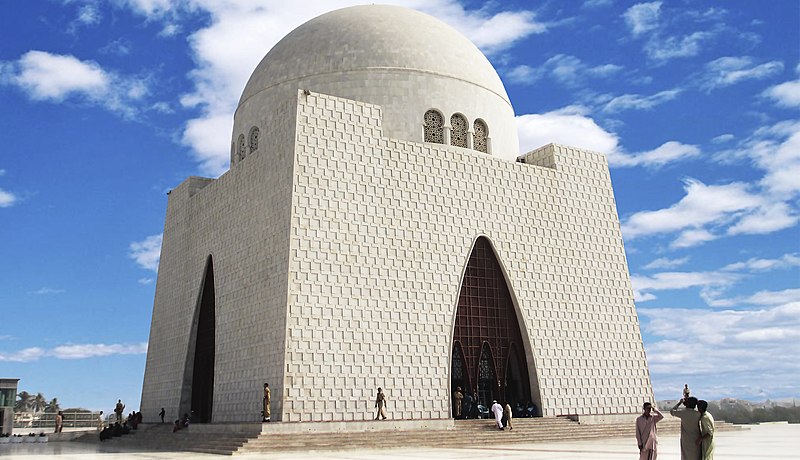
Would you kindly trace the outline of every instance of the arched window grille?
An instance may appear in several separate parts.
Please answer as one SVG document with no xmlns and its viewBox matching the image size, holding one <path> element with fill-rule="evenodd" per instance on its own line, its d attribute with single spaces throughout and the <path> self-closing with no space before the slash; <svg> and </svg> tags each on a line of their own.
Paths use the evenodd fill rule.
<svg viewBox="0 0 800 460">
<path fill-rule="evenodd" d="M 451 145 L 466 148 L 467 146 L 467 139 L 468 123 L 465 117 L 460 114 L 453 114 L 450 119 L 451 129 L 451 133 L 450 137 Z"/>
<path fill-rule="evenodd" d="M 245 158 L 246 154 L 246 145 L 245 136 L 241 133 L 238 139 L 238 152 L 237 150 L 239 160 L 243 160 Z"/>
<path fill-rule="evenodd" d="M 435 110 L 428 110 L 424 115 L 424 142 L 444 144 L 444 119 L 441 113 Z"/>
<path fill-rule="evenodd" d="M 253 152 L 258 149 L 259 135 L 259 128 L 254 126 L 251 129 L 249 133 L 249 152 Z"/>
<path fill-rule="evenodd" d="M 478 119 L 474 121 L 473 128 L 473 148 L 478 151 L 488 153 L 488 130 L 487 126 L 483 120 Z"/>
</svg>

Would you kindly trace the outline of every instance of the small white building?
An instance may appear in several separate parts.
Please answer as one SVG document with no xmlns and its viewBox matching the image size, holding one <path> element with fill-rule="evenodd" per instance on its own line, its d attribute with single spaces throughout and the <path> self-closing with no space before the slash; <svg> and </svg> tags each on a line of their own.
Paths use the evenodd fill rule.
<svg viewBox="0 0 800 460">
<path fill-rule="evenodd" d="M 452 417 L 454 389 L 461 387 L 487 405 L 494 399 L 536 404 L 540 415 L 608 416 L 634 413 L 653 397 L 606 159 L 602 154 L 554 144 L 520 155 L 513 108 L 498 74 L 482 53 L 463 35 L 433 17 L 400 7 L 371 5 L 331 11 L 300 26 L 275 45 L 253 72 L 234 116 L 230 170 L 217 179 L 189 177 L 169 197 L 143 389 L 141 410 L 152 422 L 162 406 L 171 420 L 194 410 L 196 423 L 260 421 L 263 382 L 271 384 L 273 421 L 345 421 L 374 419 L 373 404 L 377 387 L 385 389 L 393 419 L 439 419 Z"/>
</svg>

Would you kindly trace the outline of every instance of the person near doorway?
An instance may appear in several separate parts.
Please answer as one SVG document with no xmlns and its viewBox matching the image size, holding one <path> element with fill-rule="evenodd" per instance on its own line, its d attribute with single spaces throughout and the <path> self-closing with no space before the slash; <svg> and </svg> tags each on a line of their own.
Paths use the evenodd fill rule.
<svg viewBox="0 0 800 460">
<path fill-rule="evenodd" d="M 503 422 L 504 426 L 509 428 L 509 430 L 513 430 L 512 423 L 512 409 L 510 403 L 506 402 L 503 409 Z"/>
<path fill-rule="evenodd" d="M 454 393 L 454 415 L 456 419 L 462 418 L 462 405 L 464 396 L 461 390 L 461 388 L 459 385 Z"/>
<path fill-rule="evenodd" d="M 104 422 L 103 411 L 100 411 L 98 415 L 97 426 L 97 431 L 103 432 L 102 431 L 104 430 L 105 426 Z"/>
<path fill-rule="evenodd" d="M 161 423 L 164 424 L 165 422 L 165 409 L 162 407 L 159 413 L 159 416 L 161 420 Z"/>
<path fill-rule="evenodd" d="M 263 394 L 263 403 L 262 422 L 270 422 L 271 414 L 270 405 L 271 395 L 271 391 L 268 383 L 264 383 Z"/>
<path fill-rule="evenodd" d="M 124 412 L 125 406 L 121 401 L 122 400 L 118 400 L 118 403 L 116 403 L 114 411 L 116 415 L 116 419 L 117 423 L 122 421 L 122 416 Z"/>
<path fill-rule="evenodd" d="M 377 409 L 377 413 L 375 419 L 376 420 L 387 420 L 386 412 L 385 407 L 386 409 L 386 398 L 381 387 L 377 388 L 377 394 L 375 402 L 375 408 Z"/>
<path fill-rule="evenodd" d="M 503 417 L 503 409 L 501 405 L 494 399 L 490 410 L 493 414 L 495 418 L 496 424 L 499 430 L 504 430 L 502 419 Z"/>
<path fill-rule="evenodd" d="M 663 414 L 649 402 L 643 403 L 643 413 L 636 420 L 636 437 L 640 455 L 640 460 L 656 460 L 657 456 L 657 422 L 664 418 Z"/>
</svg>

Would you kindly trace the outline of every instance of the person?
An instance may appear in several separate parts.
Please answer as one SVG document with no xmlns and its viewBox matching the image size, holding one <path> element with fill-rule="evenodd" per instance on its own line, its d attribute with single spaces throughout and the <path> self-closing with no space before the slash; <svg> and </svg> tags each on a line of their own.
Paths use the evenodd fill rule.
<svg viewBox="0 0 800 460">
<path fill-rule="evenodd" d="M 377 394 L 375 404 L 376 409 L 377 407 L 377 412 L 375 420 L 379 420 L 381 417 L 383 421 L 387 419 L 385 408 L 386 406 L 386 398 L 381 387 L 377 388 Z"/>
<path fill-rule="evenodd" d="M 114 413 L 115 411 L 116 417 L 116 421 L 118 422 L 122 420 L 122 415 L 124 411 L 125 407 L 125 405 L 120 401 L 122 400 L 118 400 L 118 402 L 115 406 Z"/>
<path fill-rule="evenodd" d="M 101 441 L 112 438 L 112 432 L 110 428 L 111 427 L 103 427 L 99 434 L 99 437 Z"/>
<path fill-rule="evenodd" d="M 463 403 L 462 414 L 463 418 L 471 418 L 472 414 L 473 406 L 474 401 L 471 395 L 467 391 L 464 396 Z"/>
<path fill-rule="evenodd" d="M 100 411 L 98 415 L 97 428 L 98 431 L 104 431 L 104 422 L 103 411 Z"/>
<path fill-rule="evenodd" d="M 165 424 L 165 409 L 162 407 L 159 413 L 159 416 L 161 420 L 162 425 L 164 422 Z"/>
<path fill-rule="evenodd" d="M 269 422 L 271 417 L 270 403 L 271 397 L 271 391 L 268 383 L 264 383 L 263 396 L 263 403 L 262 422 Z"/>
<path fill-rule="evenodd" d="M 56 416 L 55 419 L 55 429 L 54 433 L 61 433 L 63 428 L 63 413 L 62 411 L 58 411 Z"/>
<path fill-rule="evenodd" d="M 690 398 L 690 390 L 688 386 L 688 384 L 685 384 L 683 391 L 683 399 L 686 400 L 689 398 Z"/>
<path fill-rule="evenodd" d="M 708 403 L 704 400 L 699 400 L 697 404 L 698 410 L 701 415 L 699 424 L 700 426 L 700 437 L 696 440 L 696 445 L 700 446 L 702 455 L 702 460 L 713 460 L 714 452 L 714 417 L 707 411 Z"/>
<path fill-rule="evenodd" d="M 657 456 L 657 422 L 663 419 L 663 414 L 649 402 L 643 403 L 643 413 L 636 420 L 636 437 L 640 455 L 640 460 L 656 460 Z"/>
<path fill-rule="evenodd" d="M 512 409 L 510 403 L 506 402 L 504 406 L 503 412 L 504 426 L 509 428 L 509 430 L 513 430 L 512 423 Z"/>
<path fill-rule="evenodd" d="M 174 433 L 182 429 L 181 423 L 179 419 L 176 419 L 174 423 L 173 429 L 172 432 Z"/>
<path fill-rule="evenodd" d="M 461 418 L 462 414 L 463 393 L 461 392 L 461 388 L 459 385 L 454 393 L 454 404 L 455 418 Z"/>
<path fill-rule="evenodd" d="M 470 414 L 471 418 L 477 419 L 481 417 L 481 416 L 479 412 L 479 406 L 480 404 L 478 396 L 477 391 L 474 391 L 472 396 L 473 402 L 472 413 Z"/>
<path fill-rule="evenodd" d="M 182 427 L 187 428 L 189 427 L 190 423 L 190 418 L 188 413 L 184 413 L 182 421 L 181 420 Z"/>
<path fill-rule="evenodd" d="M 701 415 L 696 409 L 697 403 L 697 398 L 691 397 L 679 401 L 670 411 L 671 416 L 679 418 L 681 421 L 680 440 L 681 460 L 696 460 L 700 459 L 700 448 L 696 445 L 696 441 L 700 436 L 699 422 Z M 682 404 L 686 407 L 682 410 L 678 409 Z"/>
<path fill-rule="evenodd" d="M 503 409 L 501 405 L 494 399 L 490 410 L 494 415 L 496 422 L 497 427 L 501 430 L 505 430 L 504 429 L 502 421 L 503 413 Z"/>
</svg>

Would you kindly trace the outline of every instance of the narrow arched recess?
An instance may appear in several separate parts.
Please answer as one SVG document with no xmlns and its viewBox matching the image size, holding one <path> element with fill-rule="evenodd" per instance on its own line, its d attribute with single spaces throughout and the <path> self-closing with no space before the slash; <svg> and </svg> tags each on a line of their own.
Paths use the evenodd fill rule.
<svg viewBox="0 0 800 460">
<path fill-rule="evenodd" d="M 215 360 L 215 290 L 213 260 L 209 254 L 207 261 L 196 304 L 191 329 L 181 401 L 181 415 L 188 413 L 192 414 L 192 423 L 206 423 L 212 421 Z"/>
<path fill-rule="evenodd" d="M 460 359 L 468 377 L 467 386 L 478 394 L 478 404 L 489 407 L 493 399 L 509 402 L 514 407 L 533 401 L 539 404 L 538 390 L 535 396 L 531 390 L 531 375 L 528 371 L 528 362 L 526 358 L 524 337 L 513 296 L 499 260 L 488 238 L 481 236 L 476 239 L 464 271 L 457 304 L 453 334 L 453 354 L 451 359 Z M 455 374 L 451 372 L 451 389 L 459 385 Z"/>
</svg>

